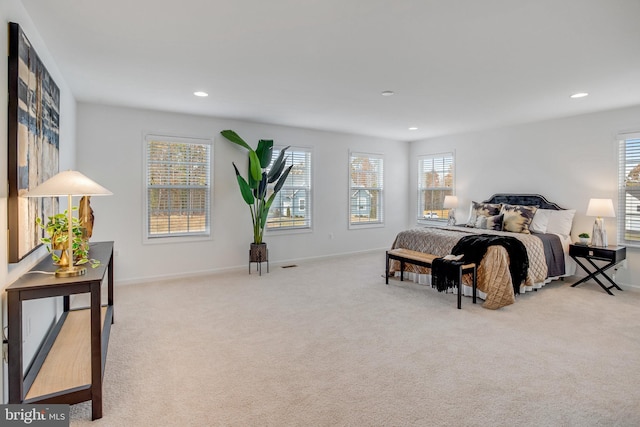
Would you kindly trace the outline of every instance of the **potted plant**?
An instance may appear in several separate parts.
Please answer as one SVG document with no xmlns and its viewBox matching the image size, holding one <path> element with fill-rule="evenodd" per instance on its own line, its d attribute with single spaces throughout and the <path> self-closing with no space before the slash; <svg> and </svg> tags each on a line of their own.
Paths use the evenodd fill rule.
<svg viewBox="0 0 640 427">
<path fill-rule="evenodd" d="M 46 231 L 48 237 L 43 237 L 39 240 L 46 245 L 47 250 L 51 255 L 53 262 L 62 267 L 70 265 L 67 255 L 68 241 L 68 212 L 66 209 L 64 212 L 48 217 L 48 222 L 45 224 L 40 217 L 36 219 L 36 224 Z M 75 263 L 75 265 L 80 265 L 88 263 L 94 268 L 100 265 L 100 261 L 88 257 L 89 250 L 88 245 L 84 238 L 85 233 L 79 219 L 73 216 L 72 221 L 72 227 L 73 239 L 72 246 Z M 55 252 L 60 250 L 60 256 Z M 75 206 L 71 209 L 78 210 Z"/>
<path fill-rule="evenodd" d="M 241 194 L 245 203 L 249 206 L 251 214 L 253 234 L 253 240 L 250 250 L 250 262 L 263 262 L 268 261 L 266 245 L 263 241 L 263 236 L 270 208 L 277 194 L 281 189 L 288 176 L 292 166 L 285 168 L 285 153 L 289 146 L 283 149 L 269 170 L 267 170 L 272 161 L 273 151 L 273 140 L 259 140 L 256 150 L 251 147 L 233 130 L 222 130 L 221 135 L 230 141 L 248 150 L 248 171 L 246 180 L 241 174 L 236 165 L 232 162 Z M 270 184 L 274 184 L 270 193 L 269 190 Z"/>
<path fill-rule="evenodd" d="M 587 245 L 589 240 L 590 235 L 587 233 L 582 233 L 578 236 L 580 240 L 581 245 L 582 244 Z"/>
</svg>

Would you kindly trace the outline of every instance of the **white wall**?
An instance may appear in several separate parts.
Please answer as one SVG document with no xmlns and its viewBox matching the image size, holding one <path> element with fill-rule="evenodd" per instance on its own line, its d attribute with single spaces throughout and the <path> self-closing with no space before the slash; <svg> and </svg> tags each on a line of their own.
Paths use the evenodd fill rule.
<svg viewBox="0 0 640 427">
<path fill-rule="evenodd" d="M 0 81 L 4 86 L 8 81 L 6 59 L 8 55 L 7 22 L 16 22 L 20 25 L 49 72 L 60 89 L 60 171 L 73 167 L 75 160 L 75 134 L 76 124 L 75 119 L 76 109 L 75 100 L 69 88 L 48 51 L 46 45 L 18 0 L 1 0 L 0 5 L 0 18 L 3 28 L 0 32 L 0 57 L 4 58 L 0 71 Z M 31 319 L 31 335 L 25 337 L 23 345 L 25 360 L 29 361 L 36 351 L 60 307 L 60 303 L 54 299 L 29 301 L 24 307 L 24 320 Z M 7 260 L 7 150 L 7 103 L 8 103 L 6 86 L 0 92 L 0 183 L 0 241 L 0 259 Z M 0 310 L 0 318 L 6 327 L 6 304 L 5 288 L 38 261 L 47 252 L 42 248 L 16 264 L 0 263 L 0 287 L 2 302 Z M 6 397 L 6 384 L 2 381 L 2 374 L 7 372 L 5 363 L 0 371 L 0 380 L 4 385 L 2 389 Z"/>
<path fill-rule="evenodd" d="M 456 190 L 461 206 L 456 212 L 458 221 L 467 221 L 470 202 L 485 200 L 495 193 L 532 193 L 541 194 L 565 208 L 576 209 L 572 235 L 575 241 L 580 232 L 591 232 L 594 218 L 584 216 L 590 198 L 612 198 L 616 207 L 618 197 L 617 190 L 618 168 L 616 135 L 621 131 L 640 130 L 640 106 L 491 130 L 440 137 L 411 143 L 409 170 L 412 177 L 417 175 L 415 156 L 456 150 Z M 628 269 L 618 270 L 616 278 L 622 284 L 639 286 L 640 268 L 640 249 L 627 247 Z M 416 180 L 410 178 L 410 219 L 414 219 L 417 193 Z M 611 218 L 605 221 L 610 245 L 617 242 L 615 220 Z"/>
<path fill-rule="evenodd" d="M 408 143 L 358 136 L 206 117 L 78 103 L 78 142 L 77 153 L 78 169 L 113 192 L 113 196 L 92 198 L 95 220 L 93 240 L 114 240 L 116 249 L 115 272 L 117 284 L 165 277 L 204 273 L 229 268 L 247 268 L 249 244 L 252 240 L 249 212 L 240 195 L 231 162 L 245 164 L 246 152 L 220 136 L 220 130 L 233 129 L 254 148 L 259 139 L 273 139 L 275 144 L 313 147 L 313 229 L 311 233 L 287 234 L 268 232 L 265 239 L 268 244 L 270 261 L 274 263 L 389 247 L 398 231 L 406 227 L 407 173 Z M 214 192 L 212 214 L 212 240 L 189 243 L 157 244 L 143 244 L 142 216 L 143 176 L 143 132 L 149 132 L 182 136 L 214 138 Z M 384 154 L 386 227 L 348 231 L 348 149 Z"/>
</svg>

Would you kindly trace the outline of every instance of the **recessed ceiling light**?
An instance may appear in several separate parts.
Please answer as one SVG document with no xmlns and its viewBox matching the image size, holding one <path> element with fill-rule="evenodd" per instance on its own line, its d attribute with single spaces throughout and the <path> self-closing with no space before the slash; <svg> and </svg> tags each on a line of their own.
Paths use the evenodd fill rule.
<svg viewBox="0 0 640 427">
<path fill-rule="evenodd" d="M 394 95 L 394 92 L 389 90 L 388 90 L 381 92 L 382 97 L 383 96 L 387 96 L 386 97 Z"/>
<path fill-rule="evenodd" d="M 570 97 L 575 99 L 576 98 L 580 98 L 588 96 L 588 93 L 582 92 L 580 93 L 576 93 L 571 95 Z"/>
<path fill-rule="evenodd" d="M 412 131 L 414 130 L 418 130 L 418 128 L 416 127 L 409 127 L 408 129 Z"/>
<path fill-rule="evenodd" d="M 194 92 L 194 95 L 200 97 L 207 97 L 208 95 L 208 93 L 201 91 L 198 91 Z"/>
</svg>

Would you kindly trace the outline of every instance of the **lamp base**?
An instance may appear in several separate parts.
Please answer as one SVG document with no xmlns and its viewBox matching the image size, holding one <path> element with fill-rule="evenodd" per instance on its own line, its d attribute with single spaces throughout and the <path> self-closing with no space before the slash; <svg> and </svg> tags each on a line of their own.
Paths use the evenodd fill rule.
<svg viewBox="0 0 640 427">
<path fill-rule="evenodd" d="M 69 267 L 65 267 L 57 269 L 55 273 L 55 277 L 74 277 L 83 275 L 87 272 L 85 267 L 71 266 Z"/>
<path fill-rule="evenodd" d="M 456 224 L 455 211 L 454 209 L 450 209 L 448 216 L 448 220 L 447 224 L 450 225 L 454 225 Z"/>
<path fill-rule="evenodd" d="M 599 217 L 595 221 L 592 232 L 592 237 L 591 246 L 604 247 L 608 246 L 607 235 L 606 230 L 604 227 L 604 222 L 603 218 Z"/>
</svg>

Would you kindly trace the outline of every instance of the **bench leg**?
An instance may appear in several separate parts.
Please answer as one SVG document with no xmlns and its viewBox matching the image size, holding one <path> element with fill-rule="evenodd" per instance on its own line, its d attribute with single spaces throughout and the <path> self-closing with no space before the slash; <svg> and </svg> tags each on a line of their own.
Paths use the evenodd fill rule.
<svg viewBox="0 0 640 427">
<path fill-rule="evenodd" d="M 385 282 L 388 286 L 389 282 L 389 273 L 390 269 L 389 265 L 390 261 L 388 253 L 388 250 L 386 253 L 386 265 Z"/>
<path fill-rule="evenodd" d="M 474 266 L 472 274 L 473 274 L 472 281 L 472 296 L 473 304 L 476 304 L 477 286 L 477 266 Z"/>
<path fill-rule="evenodd" d="M 458 282 L 457 286 L 458 290 L 457 299 L 457 309 L 461 309 L 462 289 L 462 276 L 463 278 L 462 266 L 460 266 L 459 269 Z"/>
</svg>

